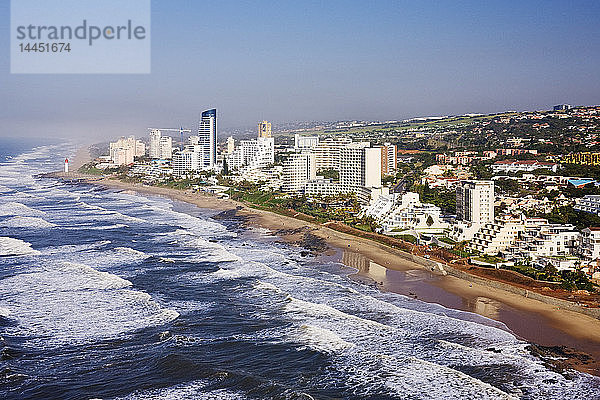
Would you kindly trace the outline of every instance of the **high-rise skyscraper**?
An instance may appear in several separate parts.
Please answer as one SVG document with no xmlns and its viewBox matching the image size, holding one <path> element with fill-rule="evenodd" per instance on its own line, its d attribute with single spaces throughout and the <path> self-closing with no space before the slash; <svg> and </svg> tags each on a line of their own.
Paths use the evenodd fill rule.
<svg viewBox="0 0 600 400">
<path fill-rule="evenodd" d="M 381 167 L 383 176 L 390 175 L 394 174 L 396 169 L 397 160 L 396 149 L 396 145 L 391 144 L 386 142 L 383 146 L 380 146 L 381 150 L 381 158 L 382 162 Z"/>
<path fill-rule="evenodd" d="M 156 129 L 152 129 L 150 133 L 149 152 L 149 156 L 154 159 L 162 158 L 161 157 L 160 145 L 161 135 L 161 131 Z"/>
<path fill-rule="evenodd" d="M 292 154 L 283 162 L 283 172 L 282 181 L 283 179 L 282 191 L 290 193 L 297 193 L 303 191 L 307 182 L 316 178 L 315 154 L 308 152 L 306 153 L 298 153 Z"/>
<path fill-rule="evenodd" d="M 202 165 L 204 169 L 211 169 L 215 167 L 217 155 L 217 109 L 211 109 L 202 112 L 198 130 L 199 144 L 202 149 Z"/>
<path fill-rule="evenodd" d="M 265 121 L 260 122 L 258 125 L 258 137 L 269 138 L 271 137 L 271 123 L 265 120 Z"/>
<path fill-rule="evenodd" d="M 339 170 L 340 184 L 343 190 L 356 193 L 358 200 L 363 204 L 368 203 L 371 199 L 371 189 L 381 187 L 381 149 L 376 147 L 370 147 L 370 142 L 356 142 L 351 143 L 340 149 L 340 168 Z"/>
</svg>

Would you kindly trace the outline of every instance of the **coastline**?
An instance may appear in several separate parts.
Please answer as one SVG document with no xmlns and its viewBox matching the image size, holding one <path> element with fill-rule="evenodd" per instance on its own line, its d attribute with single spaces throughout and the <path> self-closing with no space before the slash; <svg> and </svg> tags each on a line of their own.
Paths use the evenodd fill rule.
<svg viewBox="0 0 600 400">
<path fill-rule="evenodd" d="M 536 299 L 520 294 L 518 290 L 507 291 L 497 282 L 478 276 L 465 276 L 466 272 L 453 270 L 445 265 L 440 269 L 430 267 L 438 263 L 409 254 L 375 241 L 341 232 L 325 226 L 264 210 L 252 208 L 240 202 L 182 190 L 129 183 L 111 179 L 75 173 L 52 173 L 44 176 L 100 185 L 114 189 L 167 197 L 203 208 L 234 213 L 244 219 L 247 225 L 265 228 L 288 243 L 300 246 L 331 260 L 340 262 L 357 269 L 357 277 L 375 282 L 379 289 L 405 295 L 451 308 L 473 312 L 504 323 L 514 333 L 526 341 L 551 348 L 547 349 L 534 349 L 538 355 L 547 356 L 549 362 L 555 358 L 567 359 L 558 362 L 560 368 L 570 368 L 600 376 L 600 320 L 580 311 L 567 310 L 554 304 L 555 299 L 547 296 Z M 406 276 L 411 276 L 411 282 L 407 285 Z"/>
</svg>

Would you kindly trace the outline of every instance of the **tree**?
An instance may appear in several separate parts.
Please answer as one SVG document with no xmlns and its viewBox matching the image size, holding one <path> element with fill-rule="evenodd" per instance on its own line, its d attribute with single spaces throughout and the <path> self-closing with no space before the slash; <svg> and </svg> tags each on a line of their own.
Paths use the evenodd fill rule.
<svg viewBox="0 0 600 400">
<path fill-rule="evenodd" d="M 224 158 L 223 161 L 223 168 L 222 175 L 229 175 L 229 169 L 228 164 L 226 158 Z"/>
<path fill-rule="evenodd" d="M 434 221 L 432 217 L 430 216 L 432 215 L 428 215 L 426 221 L 426 223 L 429 227 L 433 225 Z"/>
</svg>

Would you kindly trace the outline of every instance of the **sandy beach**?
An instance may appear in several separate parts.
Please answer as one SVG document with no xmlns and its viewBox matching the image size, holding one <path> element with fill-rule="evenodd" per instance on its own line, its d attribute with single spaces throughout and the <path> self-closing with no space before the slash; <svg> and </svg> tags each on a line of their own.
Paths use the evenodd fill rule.
<svg viewBox="0 0 600 400">
<path fill-rule="evenodd" d="M 82 179 L 87 182 L 121 190 L 132 191 L 143 194 L 164 196 L 208 209 L 234 212 L 245 220 L 248 225 L 266 228 L 286 242 L 302 246 L 308 241 L 317 243 L 322 257 L 341 262 L 358 270 L 357 278 L 365 279 L 385 291 L 390 291 L 447 307 L 476 313 L 504 323 L 514 333 L 527 341 L 545 346 L 564 346 L 577 350 L 574 355 L 569 356 L 569 350 L 557 348 L 558 354 L 552 353 L 550 357 L 567 358 L 563 365 L 600 376 L 600 320 L 581 313 L 562 309 L 554 305 L 493 287 L 489 285 L 465 280 L 436 271 L 421 264 L 407 260 L 406 253 L 377 242 L 340 232 L 324 226 L 263 210 L 256 209 L 231 199 L 219 199 L 213 196 L 167 188 L 128 183 L 112 179 L 75 174 L 58 173 L 53 176 L 71 179 Z M 590 358 L 576 352 L 590 354 Z"/>
</svg>

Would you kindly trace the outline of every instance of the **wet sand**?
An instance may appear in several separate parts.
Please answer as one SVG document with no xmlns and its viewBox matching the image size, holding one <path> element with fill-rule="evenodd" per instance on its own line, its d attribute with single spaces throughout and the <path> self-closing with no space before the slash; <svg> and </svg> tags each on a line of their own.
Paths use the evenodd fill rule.
<svg viewBox="0 0 600 400">
<path fill-rule="evenodd" d="M 335 260 L 358 270 L 357 277 L 370 279 L 382 290 L 400 294 L 426 302 L 439 304 L 446 307 L 475 313 L 503 323 L 512 332 L 523 340 L 544 346 L 564 346 L 590 355 L 592 359 L 584 363 L 572 358 L 567 364 L 578 370 L 600 376 L 600 339 L 598 341 L 597 320 L 590 317 L 589 326 L 585 328 L 585 319 L 578 319 L 580 314 L 573 316 L 571 311 L 557 310 L 554 314 L 534 300 L 517 302 L 504 292 L 493 288 L 482 288 L 451 276 L 442 276 L 420 268 L 393 269 L 384 267 L 359 253 L 340 250 L 333 256 L 329 256 L 330 260 Z"/>
</svg>

